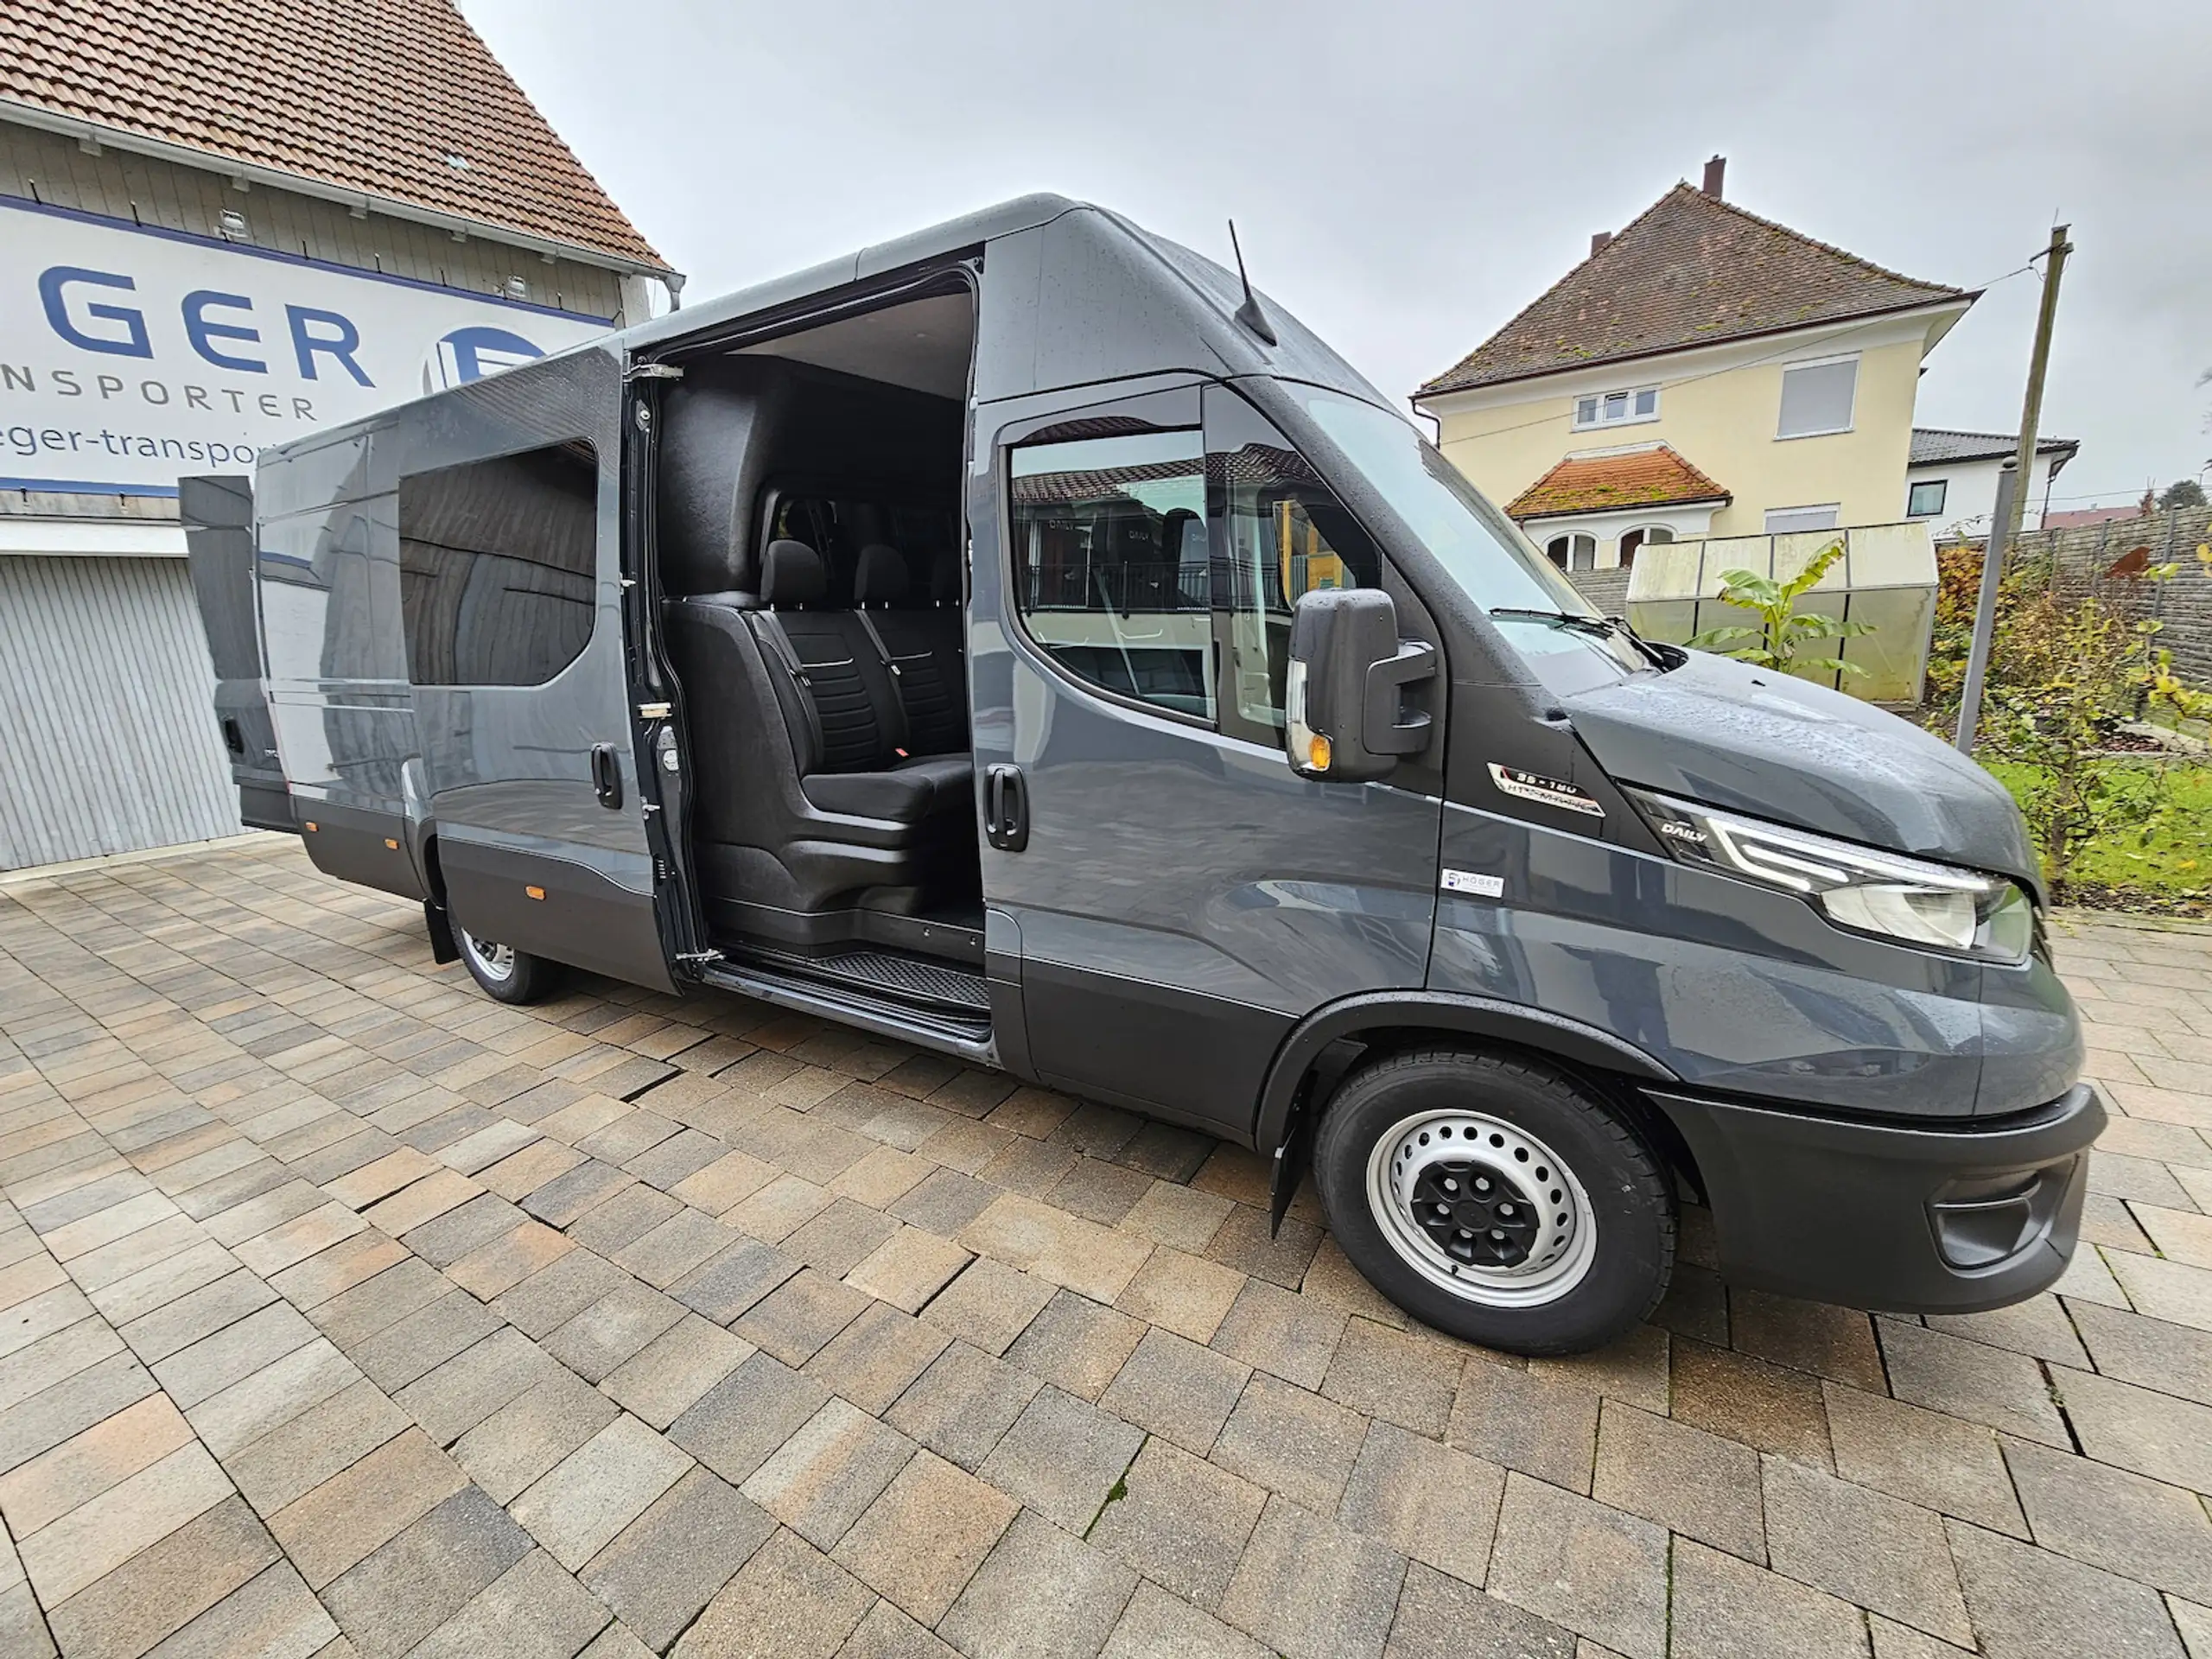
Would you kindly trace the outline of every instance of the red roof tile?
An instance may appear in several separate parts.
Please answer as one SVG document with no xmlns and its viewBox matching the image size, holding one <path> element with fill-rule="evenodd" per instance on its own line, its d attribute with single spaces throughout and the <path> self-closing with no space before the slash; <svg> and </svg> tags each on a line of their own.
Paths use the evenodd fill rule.
<svg viewBox="0 0 2212 1659">
<path fill-rule="evenodd" d="M 1637 507 L 1729 501 L 1731 493 L 1664 444 L 1629 452 L 1562 460 L 1506 506 L 1508 515 L 1516 519 L 1622 510 Z"/>
<path fill-rule="evenodd" d="M 0 0 L 0 98 L 98 125 L 658 269 L 666 265 L 558 137 L 448 0 Z"/>
<path fill-rule="evenodd" d="M 1827 321 L 1853 319 L 1974 296 L 1964 289 L 1910 279 L 1754 215 L 1682 182 L 1453 367 L 1427 383 L 1417 396 L 1459 391 Z"/>
</svg>

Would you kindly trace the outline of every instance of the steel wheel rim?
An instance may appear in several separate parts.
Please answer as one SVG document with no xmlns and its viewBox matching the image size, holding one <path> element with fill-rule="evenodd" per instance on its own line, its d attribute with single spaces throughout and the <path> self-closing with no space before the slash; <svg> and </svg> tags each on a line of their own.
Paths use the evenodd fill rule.
<svg viewBox="0 0 2212 1659">
<path fill-rule="evenodd" d="M 504 982 L 513 976 L 516 964 L 516 953 L 512 946 L 480 939 L 464 929 L 461 931 L 461 942 L 474 963 L 487 978 Z"/>
<path fill-rule="evenodd" d="M 1543 1142 L 1506 1121 L 1480 1113 L 1436 1109 L 1408 1116 L 1380 1135 L 1370 1156 L 1366 1182 L 1370 1212 L 1392 1249 L 1423 1279 L 1465 1301 L 1500 1308 L 1536 1307 L 1560 1300 L 1583 1281 L 1595 1257 L 1598 1230 L 1586 1191 L 1574 1172 Z"/>
</svg>

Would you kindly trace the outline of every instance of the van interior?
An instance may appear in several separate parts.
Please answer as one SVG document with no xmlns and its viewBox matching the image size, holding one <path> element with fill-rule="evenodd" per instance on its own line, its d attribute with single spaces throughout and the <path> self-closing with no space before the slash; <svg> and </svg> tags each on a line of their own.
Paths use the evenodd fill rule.
<svg viewBox="0 0 2212 1659">
<path fill-rule="evenodd" d="M 972 296 L 965 284 L 778 336 L 672 358 L 683 372 L 664 399 L 654 522 L 664 653 L 680 683 L 689 779 L 689 857 L 709 943 L 734 960 L 911 1005 L 957 1025 L 987 1027 L 981 884 L 963 617 L 964 411 L 975 332 Z"/>
</svg>

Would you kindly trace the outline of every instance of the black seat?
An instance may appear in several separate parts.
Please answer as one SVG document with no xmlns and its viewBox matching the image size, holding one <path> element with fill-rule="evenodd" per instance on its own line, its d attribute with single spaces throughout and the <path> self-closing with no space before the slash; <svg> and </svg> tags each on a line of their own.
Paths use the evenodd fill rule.
<svg viewBox="0 0 2212 1659">
<path fill-rule="evenodd" d="M 695 753 L 696 846 L 709 898 L 725 909 L 817 910 L 841 894 L 868 888 L 918 889 L 974 861 L 972 760 L 964 753 L 918 756 L 906 752 L 904 709 L 868 629 L 854 612 L 821 608 L 827 582 L 814 549 L 789 539 L 770 543 L 761 560 L 756 594 L 739 588 L 676 601 L 670 608 L 671 655 L 685 681 L 687 716 Z"/>
<path fill-rule="evenodd" d="M 905 556 L 887 543 L 874 543 L 861 550 L 855 569 L 854 592 L 859 620 L 889 675 L 904 719 L 909 753 L 925 757 L 964 753 L 968 748 L 967 694 L 957 560 L 949 553 L 932 573 L 931 603 L 925 609 L 907 607 L 912 579 Z M 938 597 L 950 570 L 950 601 Z"/>
</svg>

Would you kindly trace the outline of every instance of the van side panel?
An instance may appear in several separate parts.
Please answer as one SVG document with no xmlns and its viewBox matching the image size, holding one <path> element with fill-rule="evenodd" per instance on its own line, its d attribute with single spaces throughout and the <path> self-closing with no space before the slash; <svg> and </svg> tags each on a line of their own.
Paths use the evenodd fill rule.
<svg viewBox="0 0 2212 1659">
<path fill-rule="evenodd" d="M 288 448 L 264 459 L 257 477 L 257 574 L 270 713 L 297 819 L 310 860 L 328 874 L 417 900 L 427 893 L 410 847 L 404 768 L 417 747 L 399 627 L 397 546 L 390 469 L 384 452 L 391 438 L 387 420 Z"/>
<path fill-rule="evenodd" d="M 206 633 L 215 680 L 214 714 L 239 797 L 240 818 L 248 827 L 288 832 L 296 830 L 265 693 L 256 588 L 253 494 L 251 480 L 242 474 L 181 478 L 180 509 L 187 538 L 188 570 Z"/>
<path fill-rule="evenodd" d="M 455 924 L 482 938 L 662 990 L 674 988 L 656 910 L 656 874 L 645 833 L 628 700 L 622 604 L 620 483 L 625 423 L 621 370 L 613 353 L 595 346 L 518 367 L 397 410 L 388 449 L 395 496 L 395 615 L 402 598 L 413 639 L 395 629 L 402 678 L 410 676 L 424 798 L 447 907 Z M 607 749 L 617 786 L 604 798 L 594 782 L 594 749 Z"/>
</svg>

